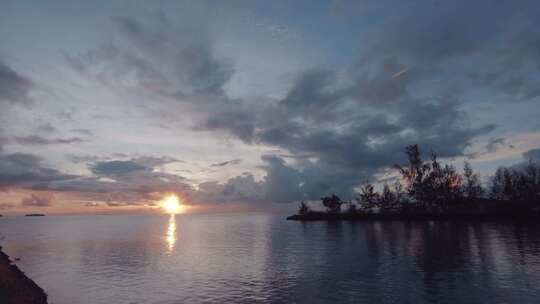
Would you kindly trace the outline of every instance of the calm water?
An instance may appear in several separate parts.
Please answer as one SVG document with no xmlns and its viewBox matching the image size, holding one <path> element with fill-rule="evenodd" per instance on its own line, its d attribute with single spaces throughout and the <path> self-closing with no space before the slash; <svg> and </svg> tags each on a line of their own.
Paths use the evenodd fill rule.
<svg viewBox="0 0 540 304">
<path fill-rule="evenodd" d="M 17 264 L 49 293 L 51 303 L 71 304 L 76 303 L 339 303 L 538 303 L 540 298 L 540 224 L 423 222 L 411 223 L 394 222 L 390 223 L 304 223 L 285 221 L 283 216 L 260 214 L 178 215 L 174 218 L 165 215 L 51 216 L 41 218 L 5 217 L 0 219 L 0 233 L 4 238 L 1 242 L 9 255 L 22 258 Z"/>
</svg>

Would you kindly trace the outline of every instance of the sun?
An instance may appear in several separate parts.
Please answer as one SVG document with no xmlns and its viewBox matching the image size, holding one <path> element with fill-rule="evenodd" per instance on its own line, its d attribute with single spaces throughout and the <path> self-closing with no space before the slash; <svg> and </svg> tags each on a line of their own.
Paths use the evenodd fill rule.
<svg viewBox="0 0 540 304">
<path fill-rule="evenodd" d="M 177 195 L 175 194 L 170 194 L 165 197 L 165 198 L 161 200 L 160 205 L 166 212 L 172 214 L 181 213 L 183 209 L 179 199 Z"/>
</svg>

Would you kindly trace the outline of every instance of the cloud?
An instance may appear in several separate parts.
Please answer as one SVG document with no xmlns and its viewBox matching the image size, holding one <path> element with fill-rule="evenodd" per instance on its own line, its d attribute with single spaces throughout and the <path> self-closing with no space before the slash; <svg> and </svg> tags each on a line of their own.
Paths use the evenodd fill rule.
<svg viewBox="0 0 540 304">
<path fill-rule="evenodd" d="M 93 136 L 94 134 L 91 130 L 82 128 L 78 128 L 80 129 L 72 129 L 71 132 L 72 132 L 87 136 Z"/>
<path fill-rule="evenodd" d="M 540 149 L 531 149 L 523 154 L 523 157 L 528 160 L 539 161 L 540 161 Z"/>
<path fill-rule="evenodd" d="M 78 55 L 64 54 L 67 63 L 80 73 L 95 77 L 107 85 L 131 83 L 135 83 L 139 87 L 157 91 L 166 96 L 185 96 L 195 94 L 221 94 L 223 85 L 229 80 L 234 71 L 228 60 L 218 57 L 214 52 L 212 40 L 209 33 L 204 25 L 189 20 L 194 18 L 188 16 L 178 19 L 180 24 L 174 24 L 162 13 L 158 13 L 144 23 L 131 17 L 116 16 L 111 18 L 111 22 L 120 40 L 116 43 L 107 43 L 95 50 Z"/>
<path fill-rule="evenodd" d="M 89 166 L 90 170 L 97 175 L 102 175 L 106 176 L 111 175 L 119 175 L 131 173 L 139 171 L 146 171 L 150 169 L 149 167 L 140 164 L 134 161 L 120 161 L 117 160 L 113 161 L 104 161 L 98 162 Z"/>
<path fill-rule="evenodd" d="M 404 159 L 403 147 L 416 142 L 426 151 L 434 150 L 442 157 L 463 156 L 476 138 L 491 133 L 498 126 L 490 123 L 471 122 L 465 106 L 465 87 L 453 78 L 441 84 L 433 85 L 432 78 L 451 73 L 448 62 L 485 51 L 501 28 L 497 20 L 491 20 L 486 24 L 478 24 L 476 17 L 480 16 L 482 5 L 460 3 L 431 8 L 432 15 L 419 10 L 408 11 L 394 18 L 381 29 L 368 38 L 366 48 L 358 54 L 355 62 L 345 68 L 314 67 L 298 73 L 282 98 L 230 98 L 225 87 L 235 71 L 230 62 L 219 57 L 215 51 L 211 31 L 207 27 L 197 28 L 197 23 L 174 25 L 162 14 L 146 24 L 128 17 L 114 17 L 113 22 L 122 42 L 104 46 L 86 55 L 71 57 L 83 70 L 115 86 L 123 75 L 135 75 L 127 87 L 138 89 L 175 102 L 193 114 L 196 129 L 230 134 L 246 144 L 274 147 L 294 157 L 290 165 L 278 156 L 263 156 L 265 176 L 262 181 L 257 181 L 250 175 L 241 175 L 223 183 L 206 183 L 198 188 L 211 193 L 213 198 L 227 201 L 249 197 L 247 188 L 263 191 L 251 194 L 254 201 L 292 201 L 300 199 L 315 199 L 329 191 L 351 195 L 358 184 L 374 178 L 376 173 Z M 123 173 L 150 172 L 154 164 L 128 163 L 104 164 L 103 175 L 118 170 Z M 99 65 L 104 66 L 106 73 L 92 70 Z M 222 162 L 211 167 L 222 167 L 232 163 Z M 502 9 L 496 13 L 502 16 L 510 13 Z M 98 176 L 100 170 L 92 169 Z"/>
<path fill-rule="evenodd" d="M 31 186 L 37 183 L 46 183 L 56 181 L 68 180 L 74 178 L 75 175 L 65 174 L 55 169 L 46 167 L 43 163 L 43 159 L 35 155 L 22 153 L 2 154 L 0 152 L 0 188 L 19 187 Z"/>
<path fill-rule="evenodd" d="M 243 161 L 240 159 L 234 159 L 232 160 L 226 161 L 218 163 L 216 163 L 209 165 L 212 167 L 224 167 L 224 166 L 240 164 Z"/>
<path fill-rule="evenodd" d="M 38 126 L 37 130 L 35 131 L 49 134 L 51 133 L 53 133 L 57 130 L 56 129 L 51 123 L 47 122 Z"/>
<path fill-rule="evenodd" d="M 0 206 L 0 210 L 10 209 L 15 207 L 15 205 L 14 204 L 6 203 L 1 203 Z"/>
<path fill-rule="evenodd" d="M 190 193 L 188 195 L 191 201 L 207 203 L 209 202 L 213 203 L 242 202 L 259 203 L 264 201 L 264 195 L 262 192 L 263 188 L 260 182 L 256 181 L 253 175 L 249 173 L 245 173 L 245 174 L 231 178 L 226 183 L 210 182 L 205 182 L 198 185 L 198 190 Z"/>
<path fill-rule="evenodd" d="M 34 87 L 32 81 L 18 73 L 4 63 L 0 61 L 0 103 L 9 104 L 14 104 L 18 103 L 23 104 L 31 104 L 30 92 Z"/>
<path fill-rule="evenodd" d="M 28 145 L 32 146 L 39 145 L 50 145 L 67 144 L 82 143 L 88 141 L 78 137 L 49 139 L 36 135 L 31 135 L 29 136 L 21 136 L 13 138 L 16 143 L 22 145 Z"/>
<path fill-rule="evenodd" d="M 23 198 L 21 201 L 21 206 L 30 207 L 47 207 L 51 206 L 53 198 L 53 194 L 49 193 L 40 193 L 38 194 L 33 194 L 32 193 L 30 197 Z"/>
<path fill-rule="evenodd" d="M 502 137 L 498 137 L 498 138 L 490 138 L 486 146 L 486 151 L 492 153 L 490 152 L 495 152 L 499 147 L 505 145 L 506 141 L 506 138 Z"/>
<path fill-rule="evenodd" d="M 184 161 L 168 156 L 158 156 L 160 157 L 152 156 L 137 156 L 132 159 L 132 161 L 145 166 L 150 167 L 155 167 L 162 166 L 167 164 L 176 163 L 181 163 Z"/>
<path fill-rule="evenodd" d="M 101 157 L 94 155 L 76 155 L 70 154 L 65 156 L 68 160 L 76 164 L 81 163 L 96 162 L 100 160 L 102 158 Z"/>
<path fill-rule="evenodd" d="M 88 167 L 93 175 L 89 176 L 74 176 L 69 179 L 60 179 L 34 183 L 26 187 L 34 191 L 63 192 L 75 193 L 79 196 L 88 196 L 95 201 L 107 202 L 107 206 L 142 205 L 147 205 L 160 198 L 162 194 L 171 192 L 189 195 L 194 191 L 185 178 L 178 175 L 156 171 L 154 168 L 179 160 L 169 157 L 140 156 L 129 160 L 107 160 L 90 163 Z"/>
</svg>

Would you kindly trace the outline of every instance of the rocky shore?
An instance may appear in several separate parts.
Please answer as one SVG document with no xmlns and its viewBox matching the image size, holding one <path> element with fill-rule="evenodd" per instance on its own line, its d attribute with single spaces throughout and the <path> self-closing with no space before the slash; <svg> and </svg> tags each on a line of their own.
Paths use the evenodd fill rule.
<svg viewBox="0 0 540 304">
<path fill-rule="evenodd" d="M 47 296 L 43 290 L 33 281 L 29 278 L 15 265 L 11 261 L 7 255 L 3 253 L 0 246 L 0 303 L 5 304 L 47 304 Z"/>
</svg>

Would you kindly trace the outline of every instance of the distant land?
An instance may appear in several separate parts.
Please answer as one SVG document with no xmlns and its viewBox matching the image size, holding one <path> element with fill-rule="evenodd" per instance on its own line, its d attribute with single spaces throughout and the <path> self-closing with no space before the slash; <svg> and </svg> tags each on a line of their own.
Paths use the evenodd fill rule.
<svg viewBox="0 0 540 304">
<path fill-rule="evenodd" d="M 30 213 L 32 214 L 27 214 L 24 216 L 30 217 L 41 216 L 45 216 L 45 214 L 37 213 Z"/>
<path fill-rule="evenodd" d="M 372 184 L 363 184 L 356 202 L 342 200 L 335 194 L 321 198 L 322 204 L 327 211 L 314 211 L 306 202 L 301 202 L 297 214 L 287 217 L 287 220 L 309 221 L 328 220 L 405 220 L 514 219 L 540 218 L 540 166 L 532 161 L 512 168 L 499 168 L 495 173 L 487 190 L 482 186 L 478 174 L 474 173 L 469 164 L 465 163 L 463 173 L 458 172 L 453 165 L 440 163 L 433 152 L 430 161 L 422 160 L 418 145 L 411 145 L 405 148 L 409 163 L 395 166 L 401 176 L 392 186 L 384 184 L 381 192 L 377 192 Z M 342 210 L 342 206 L 347 206 L 346 210 Z"/>
</svg>

